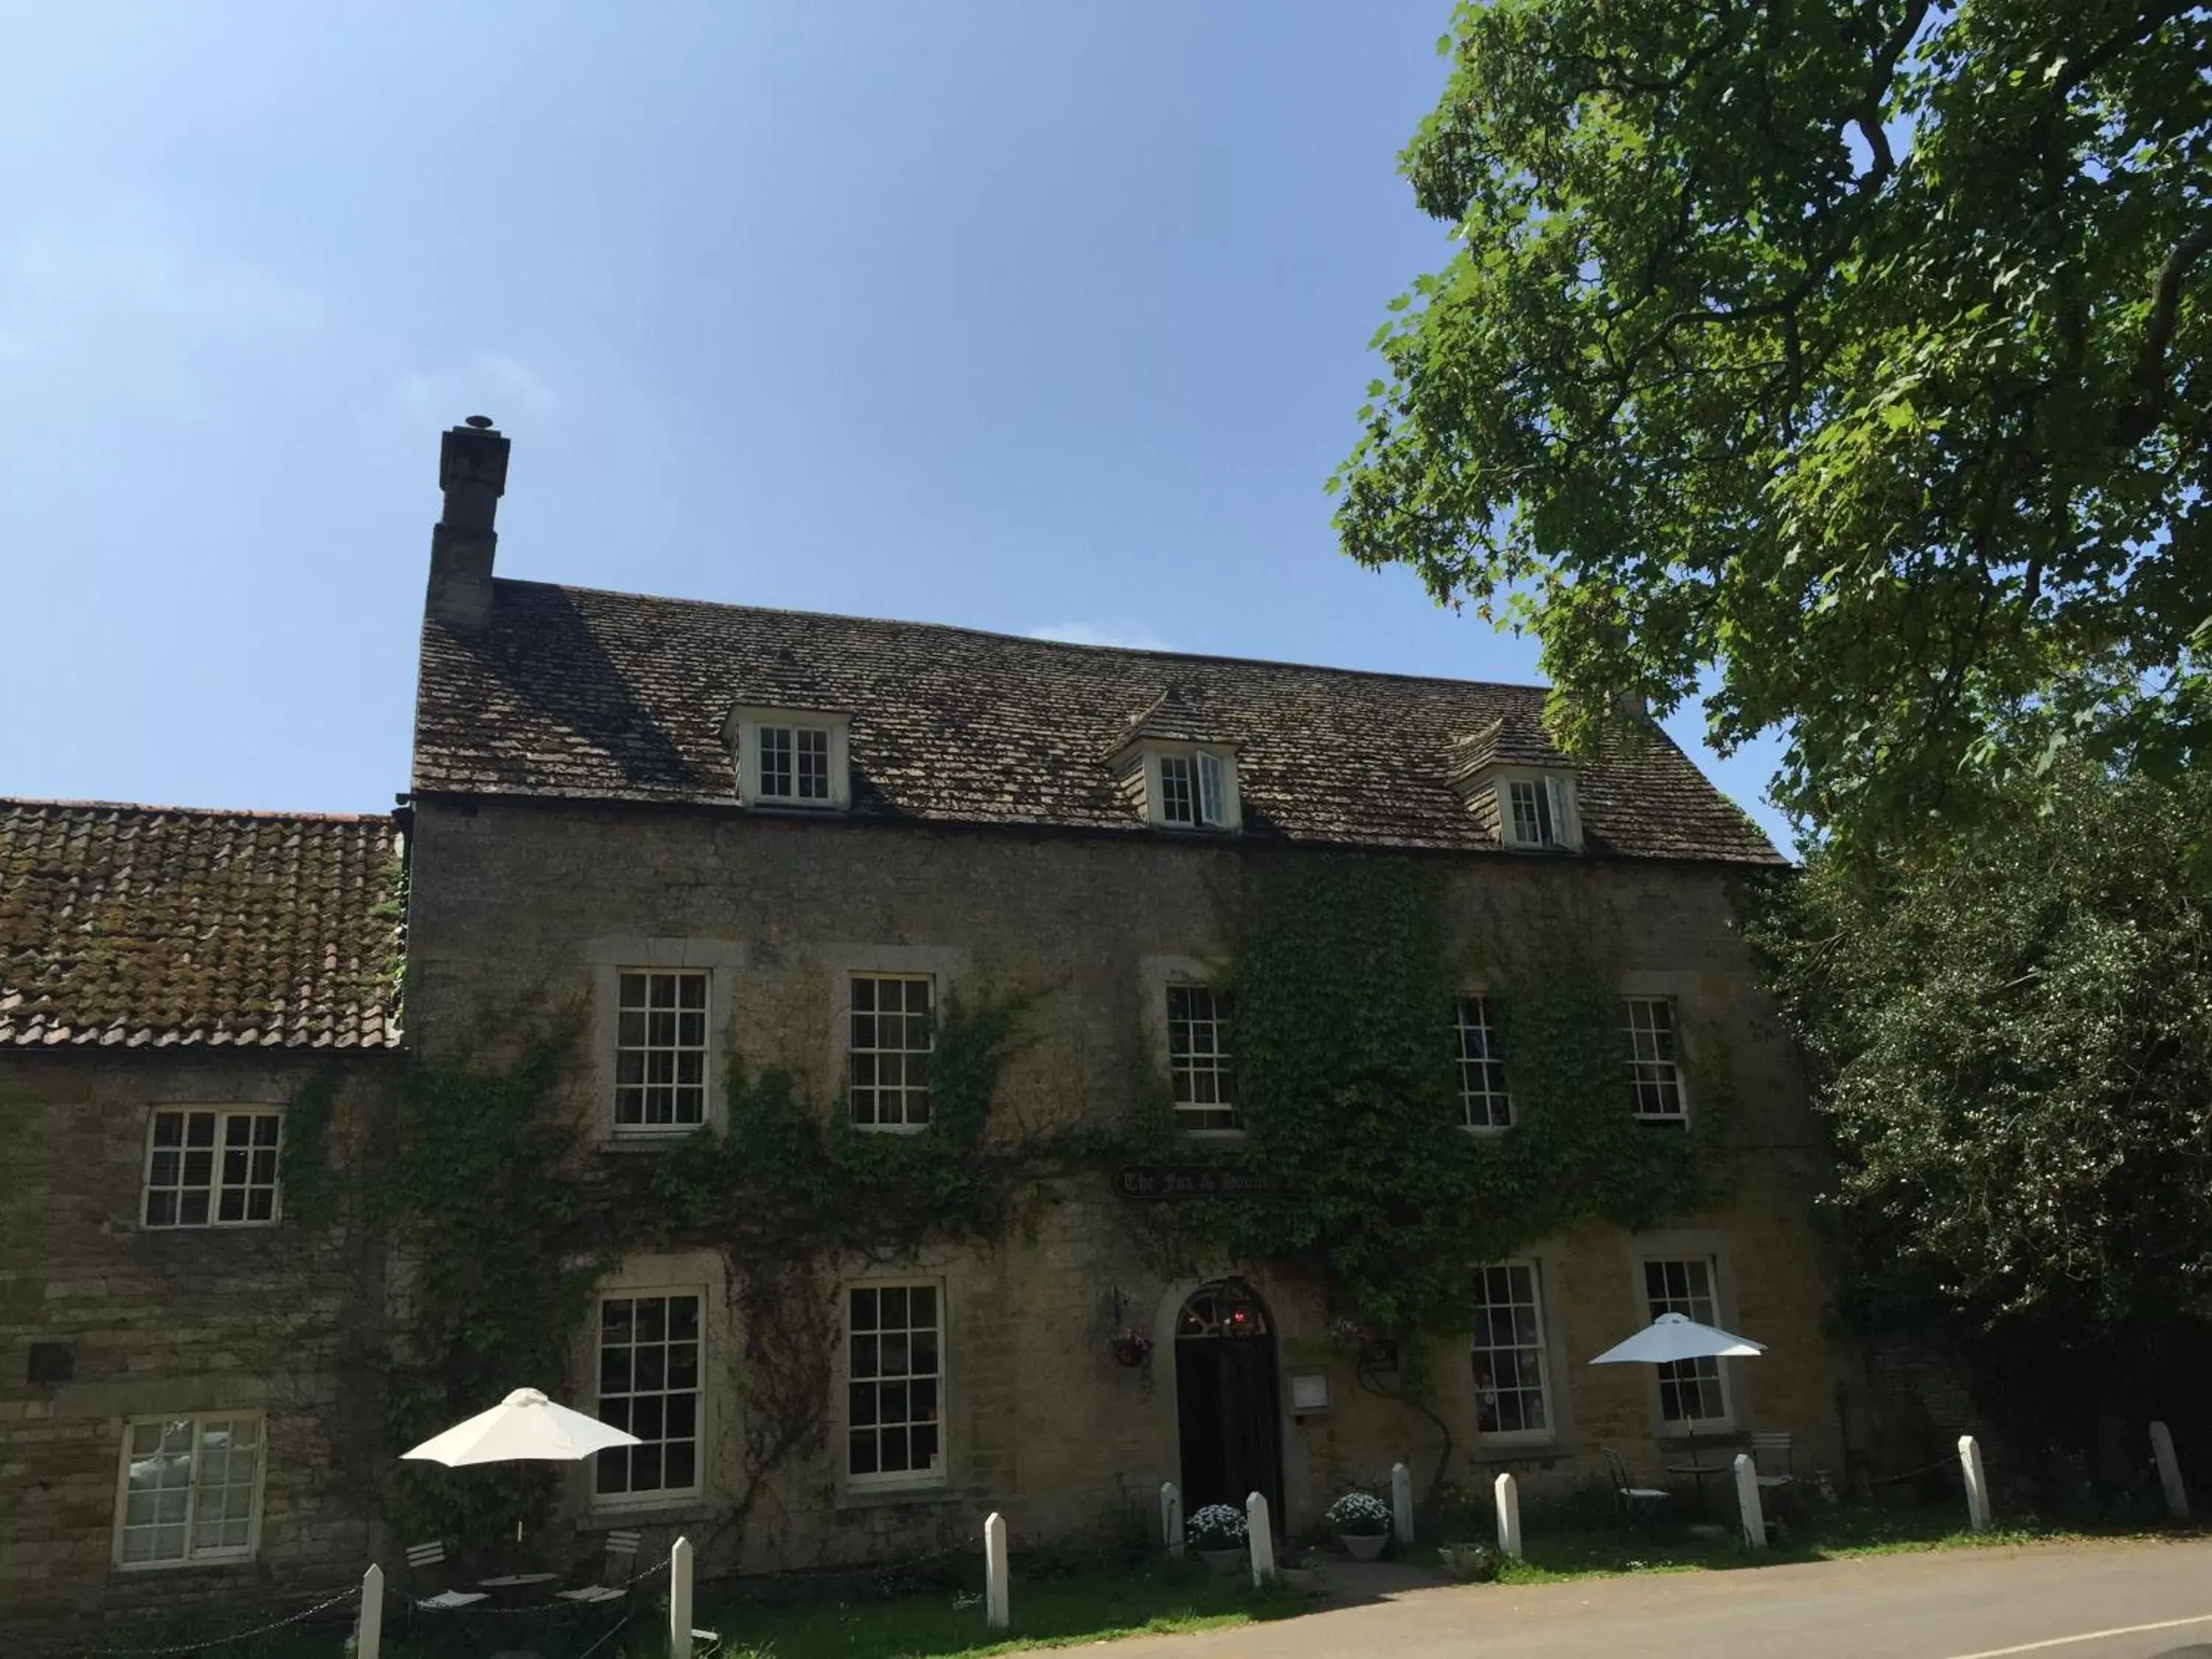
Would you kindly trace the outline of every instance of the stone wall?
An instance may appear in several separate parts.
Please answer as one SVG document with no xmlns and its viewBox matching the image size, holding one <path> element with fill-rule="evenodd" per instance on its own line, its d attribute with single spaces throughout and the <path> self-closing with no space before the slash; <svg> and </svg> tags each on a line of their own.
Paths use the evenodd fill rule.
<svg viewBox="0 0 2212 1659">
<path fill-rule="evenodd" d="M 150 1115 L 156 1106 L 285 1105 L 313 1073 L 317 1060 L 207 1050 L 76 1050 L 0 1056 L 0 1118 L 9 1130 L 4 1201 L 0 1201 L 0 1632 L 74 1619 L 159 1621 L 276 1604 L 357 1578 L 368 1559 L 374 1400 L 360 1370 L 381 1310 L 381 1272 L 376 1251 L 357 1236 L 311 1234 L 299 1225 L 145 1228 L 141 1208 Z M 131 1419 L 214 1410 L 263 1413 L 265 1458 L 255 1559 L 238 1565 L 121 1568 L 113 1565 L 124 1438 Z M 332 1114 L 331 1143 L 344 1158 L 376 1112 L 392 1059 L 356 1054 Z M 33 1343 L 64 1346 L 73 1375 L 58 1385 L 27 1381 Z"/>
<path fill-rule="evenodd" d="M 843 981 L 851 970 L 931 972 L 951 995 L 1026 994 L 1022 1039 L 1001 1076 L 1000 1111 L 1030 1124 L 1123 1121 L 1140 1079 L 1164 1069 L 1164 988 L 1170 975 L 1224 963 L 1224 929 L 1243 858 L 1300 856 L 1231 845 L 776 818 L 766 815 L 422 799 L 416 812 L 410 935 L 410 1029 L 430 1050 L 483 1033 L 488 1010 L 527 1006 L 586 1026 L 586 1054 L 567 1083 L 564 1104 L 601 1159 L 628 1158 L 611 1118 L 613 983 L 618 968 L 687 964 L 709 971 L 715 1062 L 786 1066 L 825 1112 L 842 1091 Z M 1637 1265 L 1646 1255 L 1705 1255 L 1718 1262 L 1720 1318 L 1769 1344 L 1766 1358 L 1728 1364 L 1735 1424 L 1794 1432 L 1800 1472 L 1841 1461 L 1834 1389 L 1850 1362 L 1832 1342 L 1810 1200 L 1822 1173 L 1791 1050 L 1760 994 L 1732 921 L 1727 872 L 1693 865 L 1490 856 L 1451 860 L 1449 936 L 1471 989 L 1510 981 L 1513 963 L 1573 942 L 1618 963 L 1624 991 L 1677 997 L 1693 1076 L 1725 1073 L 1733 1095 L 1729 1207 L 1638 1239 L 1601 1227 L 1539 1243 L 1557 1433 L 1550 1445 L 1494 1449 L 1478 1439 L 1464 1340 L 1441 1342 L 1435 1360 L 1455 1480 L 1483 1482 L 1500 1466 L 1560 1489 L 1600 1476 L 1602 1443 L 1648 1478 L 1680 1451 L 1660 1442 L 1656 1389 L 1649 1370 L 1585 1364 L 1645 1322 Z M 948 1312 L 944 1480 L 926 1491 L 855 1492 L 842 1479 L 836 1401 L 824 1453 L 777 1474 L 741 1540 L 720 1525 L 744 1476 L 732 1378 L 744 1340 L 716 1254 L 625 1261 L 622 1285 L 697 1287 L 708 1296 L 704 1493 L 659 1509 L 594 1509 L 584 1472 L 570 1482 L 568 1509 L 586 1526 L 643 1523 L 656 1540 L 679 1525 L 708 1541 L 708 1561 L 761 1568 L 879 1555 L 975 1533 L 987 1508 L 1004 1510 L 1018 1540 L 1064 1534 L 1119 1509 L 1148 1514 L 1157 1485 L 1180 1472 L 1173 1321 L 1186 1295 L 1235 1262 L 1165 1263 L 1099 1177 L 1074 1182 L 1000 1248 L 932 1250 L 902 1270 L 941 1284 Z M 1330 1409 L 1283 1423 L 1284 1485 L 1290 1526 L 1305 1527 L 1340 1486 L 1378 1480 L 1401 1458 L 1425 1485 L 1443 1448 L 1426 1417 L 1362 1387 L 1348 1358 L 1330 1342 L 1316 1287 L 1247 1268 L 1276 1323 L 1282 1371 L 1328 1375 Z M 1149 1366 L 1117 1368 L 1105 1342 L 1118 1317 L 1158 1339 Z M 590 1334 L 580 1334 L 570 1389 L 579 1406 L 592 1404 Z"/>
</svg>

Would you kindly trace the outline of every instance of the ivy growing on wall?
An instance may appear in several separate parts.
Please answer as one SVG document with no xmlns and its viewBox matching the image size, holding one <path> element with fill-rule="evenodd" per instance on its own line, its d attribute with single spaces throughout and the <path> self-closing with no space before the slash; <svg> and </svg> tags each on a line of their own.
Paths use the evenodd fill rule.
<svg viewBox="0 0 2212 1659">
<path fill-rule="evenodd" d="M 1541 963 L 1455 963 L 1447 950 L 1445 871 L 1433 863 L 1304 855 L 1253 860 L 1243 885 L 1233 970 L 1235 1068 L 1247 1137 L 1200 1153 L 1241 1164 L 1269 1195 L 1192 1203 L 1176 1218 L 1196 1237 L 1233 1258 L 1305 1270 L 1322 1280 L 1340 1316 L 1394 1339 L 1470 1328 L 1475 1267 L 1589 1220 L 1640 1229 L 1708 1200 L 1704 1156 L 1725 1115 L 1725 1066 L 1701 1079 L 1695 1131 L 1639 1123 L 1632 1114 L 1616 975 L 1567 932 L 1540 940 Z M 1504 1134 L 1469 1134 L 1461 1125 L 1455 1015 L 1462 988 L 1480 980 L 1500 1027 L 1515 1121 Z M 1171 1113 L 1155 1091 L 1139 1133 L 1156 1149 L 1172 1133 Z M 1421 1391 L 1421 1343 L 1402 1341 L 1409 1392 Z"/>
<path fill-rule="evenodd" d="M 1096 1152 L 1081 1135 L 990 1133 L 991 1109 L 1019 1006 L 997 1002 L 944 1009 L 933 1060 L 933 1121 L 912 1134 L 868 1134 L 804 1098 L 788 1072 L 729 1066 L 726 1131 L 691 1133 L 640 1165 L 590 1157 L 558 1085 L 575 1059 L 572 1035 L 538 1036 L 507 1060 L 414 1058 L 402 1072 L 391 1142 L 353 1183 L 362 1214 L 391 1237 L 402 1259 L 400 1329 L 383 1368 L 383 1442 L 392 1456 L 523 1385 L 563 1395 L 572 1344 L 591 1313 L 595 1286 L 615 1261 L 640 1250 L 711 1247 L 725 1255 L 744 1353 L 738 1370 L 745 1479 L 728 1523 L 741 1526 L 764 1480 L 796 1455 L 818 1449 L 826 1436 L 836 1327 L 832 1262 L 897 1260 L 938 1239 L 996 1239 L 1010 1226 L 1023 1195 Z M 455 1470 L 401 1463 L 387 1496 L 390 1517 L 408 1536 L 487 1538 L 541 1520 L 555 1478 L 534 1466 Z M 327 1125 L 336 1081 L 316 1080 L 295 1099 L 286 1170 L 293 1217 L 318 1227 L 331 1220 Z"/>
<path fill-rule="evenodd" d="M 944 1006 L 933 1060 L 933 1121 L 911 1134 L 860 1131 L 783 1069 L 728 1066 L 724 1129 L 696 1132 L 641 1163 L 590 1154 L 561 1083 L 574 1062 L 574 1020 L 499 1063 L 415 1058 L 404 1071 L 390 1148 L 364 1167 L 359 1201 L 398 1244 L 407 1298 L 386 1379 L 385 1437 L 394 1453 L 527 1383 L 563 1392 L 568 1358 L 607 1266 L 639 1251 L 712 1248 L 725 1258 L 742 1352 L 735 1372 L 744 1475 L 727 1524 L 741 1528 L 772 1474 L 826 1443 L 842 1269 L 905 1259 L 934 1243 L 999 1242 L 1060 1181 L 1134 1158 L 1235 1161 L 1259 1177 L 1268 1196 L 1182 1205 L 1158 1220 L 1205 1255 L 1310 1275 L 1343 1318 L 1401 1341 L 1407 1395 L 1424 1393 L 1419 1335 L 1471 1326 L 1474 1268 L 1591 1219 L 1640 1228 L 1708 1201 L 1706 1151 L 1725 1115 L 1726 1057 L 1705 1048 L 1692 1132 L 1638 1124 L 1630 1109 L 1616 973 L 1568 926 L 1543 939 L 1529 960 L 1455 961 L 1445 935 L 1447 870 L 1436 862 L 1302 854 L 1250 859 L 1234 905 L 1235 1064 L 1248 1133 L 1236 1143 L 1194 1143 L 1178 1137 L 1164 1087 L 1148 1079 L 1130 1122 L 1109 1128 L 1030 1130 L 994 1117 L 999 1079 L 1024 1009 L 1018 1000 Z M 404 1468 L 393 1489 L 394 1520 L 426 1535 L 483 1536 L 543 1507 L 550 1477 Z M 1470 1135 L 1461 1127 L 1454 1014 L 1457 995 L 1483 983 L 1502 1034 L 1516 1122 L 1504 1135 Z M 325 1130 L 332 1094 L 316 1083 L 294 1103 L 287 1210 L 311 1224 L 329 1215 Z"/>
<path fill-rule="evenodd" d="M 368 1215 L 388 1231 L 404 1261 L 403 1336 L 388 1360 L 383 1408 L 385 1438 L 394 1455 L 527 1385 L 560 1393 L 570 1336 L 582 1321 L 615 1244 L 583 1225 L 586 1196 L 577 1178 L 577 1135 L 554 1106 L 557 1083 L 575 1048 L 569 1036 L 542 1034 L 502 1065 L 469 1057 L 410 1063 L 399 1078 L 392 1145 L 368 1181 Z M 533 1465 L 455 1471 L 401 1463 L 391 1493 L 394 1522 L 410 1535 L 484 1537 L 540 1509 L 551 1492 L 551 1477 Z"/>
</svg>

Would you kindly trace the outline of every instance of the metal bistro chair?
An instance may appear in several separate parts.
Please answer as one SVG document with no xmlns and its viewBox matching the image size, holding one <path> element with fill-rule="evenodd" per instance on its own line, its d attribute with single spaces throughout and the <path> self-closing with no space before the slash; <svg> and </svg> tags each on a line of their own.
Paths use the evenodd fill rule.
<svg viewBox="0 0 2212 1659">
<path fill-rule="evenodd" d="M 1757 1484 L 1763 1499 L 1776 1499 L 1776 1522 L 1784 1517 L 1796 1518 L 1797 1479 L 1794 1474 L 1793 1435 L 1789 1431 L 1754 1432 L 1749 1437 Z"/>
<path fill-rule="evenodd" d="M 1664 1489 L 1638 1487 L 1632 1483 L 1623 1460 L 1613 1448 L 1600 1448 L 1606 1462 L 1622 1518 L 1628 1527 L 1649 1526 L 1672 1495 Z"/>
<path fill-rule="evenodd" d="M 1752 1433 L 1749 1440 L 1759 1485 L 1763 1489 L 1776 1489 L 1795 1484 L 1792 1433 L 1786 1431 Z"/>
<path fill-rule="evenodd" d="M 486 1592 L 460 1590 L 447 1587 L 447 1545 L 441 1540 L 410 1546 L 405 1552 L 408 1571 L 407 1599 L 413 1608 L 447 1612 L 488 1600 Z"/>
<path fill-rule="evenodd" d="M 596 1606 L 628 1599 L 634 1579 L 635 1560 L 640 1549 L 641 1537 L 639 1532 L 617 1530 L 606 1534 L 604 1559 L 599 1580 L 584 1587 L 556 1592 L 558 1600 L 580 1607 Z"/>
</svg>

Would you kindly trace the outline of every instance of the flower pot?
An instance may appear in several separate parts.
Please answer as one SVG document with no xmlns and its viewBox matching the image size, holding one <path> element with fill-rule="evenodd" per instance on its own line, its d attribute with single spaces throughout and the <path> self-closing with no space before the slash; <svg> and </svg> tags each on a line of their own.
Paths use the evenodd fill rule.
<svg viewBox="0 0 2212 1659">
<path fill-rule="evenodd" d="M 1243 1570 L 1246 1552 L 1243 1547 L 1231 1547 L 1225 1548 L 1201 1548 L 1199 1552 L 1212 1571 L 1221 1576 L 1231 1576 Z"/>
<path fill-rule="evenodd" d="M 1379 1558 L 1389 1540 L 1387 1533 L 1358 1534 L 1339 1534 L 1339 1541 L 1354 1560 L 1364 1562 L 1372 1561 Z"/>
</svg>

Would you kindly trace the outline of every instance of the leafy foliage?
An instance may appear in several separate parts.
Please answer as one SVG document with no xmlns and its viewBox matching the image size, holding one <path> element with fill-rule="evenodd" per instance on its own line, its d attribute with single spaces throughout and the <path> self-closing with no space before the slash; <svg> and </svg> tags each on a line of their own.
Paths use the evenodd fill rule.
<svg viewBox="0 0 2212 1659">
<path fill-rule="evenodd" d="M 393 1454 L 529 1385 L 562 1395 L 568 1338 L 582 1320 L 605 1263 L 577 1230 L 583 1201 L 574 1163 L 575 1135 L 548 1106 L 573 1044 L 550 1037 L 531 1043 L 511 1065 L 416 1059 L 400 1077 L 393 1158 L 369 1180 L 369 1212 L 389 1228 L 410 1267 L 410 1319 L 387 1372 L 386 1434 Z M 402 1464 L 392 1496 L 393 1515 L 408 1535 L 485 1537 L 539 1511 L 551 1493 L 543 1473 L 493 1469 L 456 1471 Z"/>
<path fill-rule="evenodd" d="M 1575 964 L 1517 974 L 1496 992 L 1516 1121 L 1503 1136 L 1471 1136 L 1461 1126 L 1453 1035 L 1460 976 L 1448 959 L 1442 934 L 1443 874 L 1433 866 L 1387 860 L 1302 857 L 1255 863 L 1246 891 L 1235 970 L 1235 1059 L 1249 1137 L 1218 1157 L 1241 1161 L 1274 1195 L 1184 1206 L 1192 1230 L 1240 1259 L 1281 1261 L 1319 1274 L 1341 1310 L 1370 1330 L 1400 1336 L 1471 1327 L 1474 1267 L 1503 1259 L 1539 1238 L 1596 1218 L 1642 1227 L 1709 1196 L 1699 1172 L 1726 1113 L 1725 1067 L 1714 1067 L 1692 1133 L 1638 1124 L 1631 1112 L 1622 1060 L 1620 1007 L 1607 974 Z M 1408 1381 L 1419 1388 L 1420 1344 L 1407 1346 Z"/>
<path fill-rule="evenodd" d="M 2056 770 L 2046 811 L 2022 804 L 1980 836 L 1959 837 L 1871 886 L 1825 854 L 1768 896 L 1754 935 L 1773 961 L 1779 994 L 1812 1057 L 1841 1158 L 1839 1206 L 1850 1242 L 1856 1301 L 1869 1316 L 1929 1321 L 1980 1335 L 1982 1350 L 2059 1413 L 2083 1406 L 2145 1410 L 2183 1345 L 2202 1346 L 2212 1317 L 2212 920 L 2191 848 L 2212 793 L 2201 778 L 2175 792 L 2069 763 Z M 2047 1363 L 2055 1351 L 2096 1357 L 2063 1370 Z M 2166 1399 L 2173 1410 L 2202 1393 L 2195 1382 Z"/>
<path fill-rule="evenodd" d="M 1777 799 L 1852 846 L 1905 840 L 2072 744 L 2166 774 L 2212 738 L 2212 567 L 2206 540 L 2212 258 L 2212 8 L 2185 0 L 1821 0 L 1790 7 L 1628 0 L 1467 0 L 1455 15 L 1446 91 L 1401 159 L 1420 207 L 1454 228 L 1449 262 L 1394 301 L 1360 440 L 1336 477 L 1343 547 L 1362 562 L 1411 564 L 1437 598 L 1538 635 L 1563 736 L 1591 741 L 1624 691 L 1671 710 L 1717 672 L 1706 708 L 1723 750 L 1775 726 L 1790 740 Z"/>
</svg>

